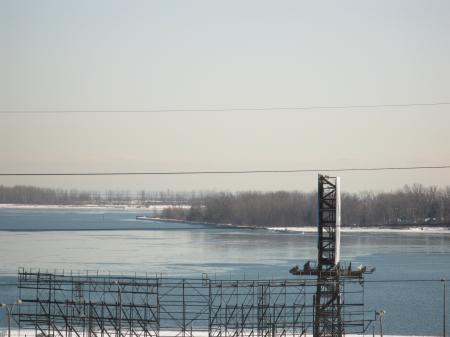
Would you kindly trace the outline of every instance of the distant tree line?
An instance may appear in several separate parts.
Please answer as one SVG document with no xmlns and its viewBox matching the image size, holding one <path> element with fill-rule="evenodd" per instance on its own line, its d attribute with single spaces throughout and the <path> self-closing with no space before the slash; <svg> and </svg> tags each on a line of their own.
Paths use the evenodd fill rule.
<svg viewBox="0 0 450 337">
<path fill-rule="evenodd" d="M 239 193 L 220 193 L 206 196 L 201 204 L 192 205 L 189 209 L 173 207 L 163 210 L 161 214 L 163 218 L 216 223 L 228 223 L 236 225 L 285 227 L 292 226 L 305 226 L 317 224 L 317 193 L 289 192 L 241 192 Z M 342 224 L 348 226 L 356 225 L 361 226 L 431 224 L 450 224 L 450 185 L 444 188 L 426 187 L 416 184 L 393 192 L 375 193 L 371 192 L 359 193 L 342 193 Z"/>
<path fill-rule="evenodd" d="M 119 204 L 147 206 L 161 204 L 169 204 L 175 206 L 164 209 L 160 215 L 164 218 L 215 223 L 228 223 L 236 225 L 285 227 L 292 226 L 304 226 L 317 224 L 317 194 L 300 192 L 247 192 L 225 193 L 202 191 L 177 192 L 173 191 L 141 191 L 132 193 L 128 191 L 108 191 L 104 192 L 55 189 L 27 186 L 17 186 L 9 187 L 0 185 L 0 203 L 55 205 L 112 205 Z M 392 192 L 375 193 L 371 192 L 342 194 L 342 223 L 349 226 L 354 225 L 365 226 L 389 224 L 393 225 L 450 223 L 450 186 L 439 188 L 434 186 L 426 187 L 417 183 Z M 192 206 L 187 208 L 175 207 L 186 204 Z"/>
<path fill-rule="evenodd" d="M 103 205 L 108 204 L 112 205 L 116 204 L 139 205 L 146 206 L 163 203 L 176 205 L 190 203 L 194 200 L 201 203 L 205 196 L 210 193 L 204 192 L 191 191 L 185 192 L 169 191 L 147 191 L 143 190 L 138 192 L 120 191 L 115 191 L 109 190 L 104 192 L 92 191 L 81 191 L 74 189 L 67 190 L 63 189 L 55 189 L 30 186 L 17 186 L 9 187 L 0 185 L 0 203 L 19 204 L 56 205 L 83 205 L 88 204 Z"/>
</svg>

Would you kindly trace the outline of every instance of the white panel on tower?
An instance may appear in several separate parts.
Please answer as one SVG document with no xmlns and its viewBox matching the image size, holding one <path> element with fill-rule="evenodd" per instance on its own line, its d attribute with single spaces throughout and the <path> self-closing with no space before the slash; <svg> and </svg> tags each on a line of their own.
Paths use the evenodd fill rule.
<svg viewBox="0 0 450 337">
<path fill-rule="evenodd" d="M 336 266 L 339 263 L 340 259 L 340 238 L 341 216 L 341 207 L 340 186 L 340 177 L 336 177 L 336 223 L 335 236 L 336 240 L 335 247 L 335 262 Z"/>
</svg>

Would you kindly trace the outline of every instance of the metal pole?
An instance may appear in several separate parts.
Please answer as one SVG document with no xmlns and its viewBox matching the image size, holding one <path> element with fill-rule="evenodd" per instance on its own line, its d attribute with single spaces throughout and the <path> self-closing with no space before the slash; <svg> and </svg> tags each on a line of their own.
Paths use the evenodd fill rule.
<svg viewBox="0 0 450 337">
<path fill-rule="evenodd" d="M 385 310 L 381 309 L 375 312 L 375 317 L 376 319 L 378 315 L 380 326 L 380 337 L 383 337 L 383 322 L 384 318 Z"/>
<path fill-rule="evenodd" d="M 116 319 L 118 320 L 118 327 L 116 327 L 116 335 L 117 337 L 121 337 L 122 336 L 121 331 L 122 310 L 122 302 L 121 293 L 120 282 L 117 280 L 112 283 L 116 285 L 117 285 L 118 297 L 118 302 L 117 304 L 119 308 L 119 313 L 118 317 L 116 314 Z M 117 314 L 117 305 L 116 307 L 116 312 Z"/>
<path fill-rule="evenodd" d="M 11 337 L 11 315 L 10 308 L 7 306 L 6 306 L 8 318 L 8 337 Z"/>
<path fill-rule="evenodd" d="M 6 310 L 7 317 L 8 321 L 8 337 L 11 337 L 11 320 L 12 312 L 13 312 L 16 305 L 20 305 L 22 302 L 19 298 L 14 304 L 10 305 L 4 303 L 0 303 L 0 308 L 5 308 Z"/>
<path fill-rule="evenodd" d="M 446 337 L 446 318 L 447 314 L 446 299 L 446 280 L 444 279 L 440 280 L 443 282 L 443 337 Z"/>
<path fill-rule="evenodd" d="M 121 290 L 120 285 L 118 285 L 119 297 L 119 336 L 122 337 L 121 328 L 122 328 L 121 324 L 122 316 L 122 301 Z"/>
</svg>

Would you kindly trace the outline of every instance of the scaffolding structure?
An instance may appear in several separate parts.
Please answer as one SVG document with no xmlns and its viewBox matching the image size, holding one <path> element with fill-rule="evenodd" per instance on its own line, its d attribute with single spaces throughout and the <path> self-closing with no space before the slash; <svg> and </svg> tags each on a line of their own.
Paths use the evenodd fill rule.
<svg viewBox="0 0 450 337">
<path fill-rule="evenodd" d="M 318 285 L 316 280 L 308 279 L 260 280 L 214 280 L 205 276 L 195 279 L 162 278 L 164 277 L 113 276 L 88 273 L 83 275 L 70 273 L 56 272 L 51 273 L 21 269 L 18 275 L 18 284 L 22 304 L 14 316 L 20 328 L 34 331 L 34 336 L 61 337 L 173 337 L 177 336 L 226 337 L 264 337 L 287 336 L 298 337 L 310 335 L 313 329 L 315 308 L 313 298 Z M 365 320 L 363 308 L 363 295 L 360 282 L 342 282 L 343 290 L 346 300 L 342 305 L 344 320 L 353 333 L 363 333 L 369 321 Z"/>
</svg>

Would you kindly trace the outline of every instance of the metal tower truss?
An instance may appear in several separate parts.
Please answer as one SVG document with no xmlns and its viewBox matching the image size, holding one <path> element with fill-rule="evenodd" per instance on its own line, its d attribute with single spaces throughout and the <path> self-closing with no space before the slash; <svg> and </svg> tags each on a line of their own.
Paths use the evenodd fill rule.
<svg viewBox="0 0 450 337">
<path fill-rule="evenodd" d="M 344 333 L 342 318 L 341 282 L 338 274 L 340 254 L 340 208 L 339 185 L 339 177 L 331 178 L 320 175 L 318 183 L 318 261 L 317 267 L 319 274 L 315 299 L 315 308 L 314 337 L 325 336 L 342 336 Z M 328 275 L 321 272 L 323 271 L 329 273 Z"/>
<path fill-rule="evenodd" d="M 355 301 L 348 298 L 354 293 L 363 293 L 364 274 L 375 271 L 361 266 L 353 270 L 351 264 L 346 265 L 340 261 L 340 238 L 341 216 L 340 183 L 339 177 L 331 177 L 319 175 L 318 180 L 318 256 L 316 265 L 309 261 L 304 264 L 303 268 L 295 267 L 290 270 L 292 275 L 316 276 L 317 283 L 314 298 L 314 322 L 313 337 L 341 337 L 347 332 L 353 332 L 355 328 L 364 325 L 364 298 Z M 359 285 L 360 289 L 345 290 L 345 286 L 350 284 L 354 288 Z"/>
<path fill-rule="evenodd" d="M 340 257 L 340 208 L 339 177 L 335 177 L 333 178 L 320 175 L 318 183 L 318 267 L 322 270 L 332 270 L 339 263 Z"/>
</svg>

